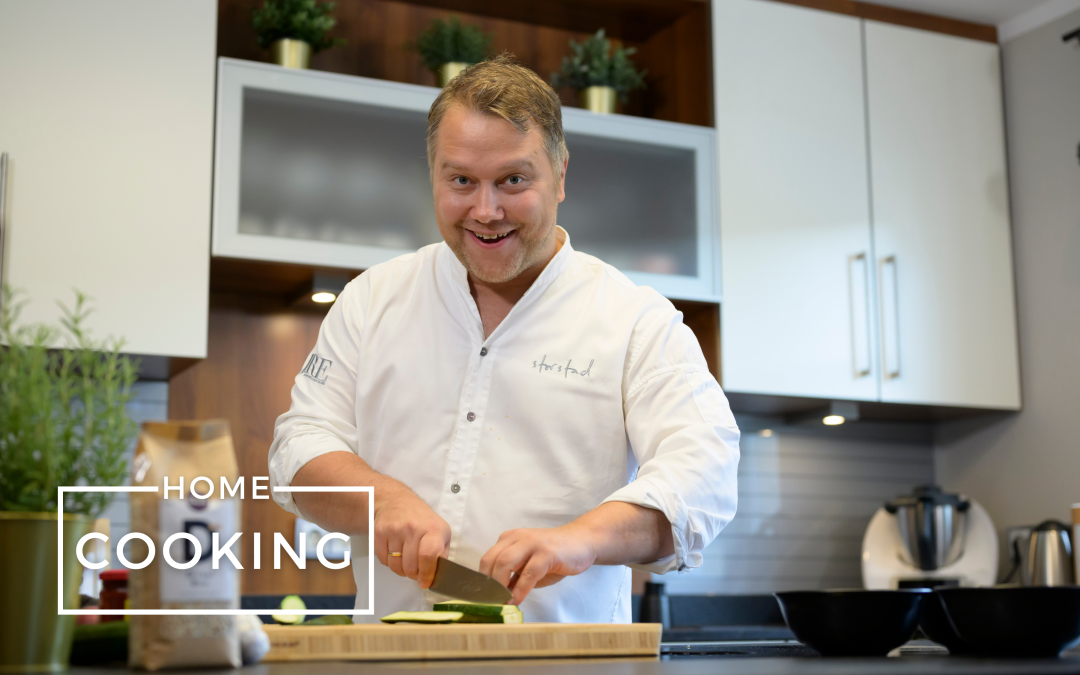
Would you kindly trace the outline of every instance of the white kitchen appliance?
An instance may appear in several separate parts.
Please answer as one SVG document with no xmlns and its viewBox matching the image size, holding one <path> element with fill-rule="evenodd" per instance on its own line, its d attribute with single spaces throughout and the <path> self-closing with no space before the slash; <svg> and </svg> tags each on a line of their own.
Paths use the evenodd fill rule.
<svg viewBox="0 0 1080 675">
<path fill-rule="evenodd" d="M 998 568 L 998 542 L 995 528 L 985 509 L 975 501 L 961 495 L 946 493 L 936 486 L 923 486 L 915 489 L 912 494 L 899 497 L 880 508 L 872 518 L 863 538 L 861 567 L 864 587 L 868 589 L 888 589 L 945 586 L 991 586 L 996 583 Z"/>
</svg>

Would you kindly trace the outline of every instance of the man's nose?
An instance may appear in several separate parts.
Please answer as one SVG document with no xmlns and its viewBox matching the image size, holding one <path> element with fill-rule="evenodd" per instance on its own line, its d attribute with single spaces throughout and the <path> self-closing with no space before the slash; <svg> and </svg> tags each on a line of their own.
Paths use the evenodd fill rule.
<svg viewBox="0 0 1080 675">
<path fill-rule="evenodd" d="M 484 223 L 502 220 L 504 216 L 502 208 L 499 203 L 499 196 L 497 188 L 491 184 L 481 183 L 480 187 L 475 194 L 476 201 L 473 206 L 471 216 L 477 222 Z"/>
</svg>

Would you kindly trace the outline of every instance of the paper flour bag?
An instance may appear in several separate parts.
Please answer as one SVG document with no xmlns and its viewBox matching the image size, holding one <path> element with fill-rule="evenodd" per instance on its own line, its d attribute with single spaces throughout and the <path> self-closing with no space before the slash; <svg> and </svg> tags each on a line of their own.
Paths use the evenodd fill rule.
<svg viewBox="0 0 1080 675">
<path fill-rule="evenodd" d="M 152 562 L 142 569 L 131 569 L 129 588 L 132 609 L 179 609 L 226 610 L 239 608 L 240 573 L 226 556 L 219 559 L 216 571 L 211 564 L 215 534 L 223 547 L 240 529 L 240 501 L 236 496 L 222 499 L 221 480 L 236 484 L 238 469 L 227 420 L 186 422 L 148 422 L 143 425 L 133 464 L 133 486 L 157 486 L 158 493 L 131 493 L 131 531 L 147 535 L 157 548 Z M 241 658 L 238 625 L 236 616 L 206 615 L 137 616 L 130 616 L 129 665 L 154 670 L 170 667 L 211 666 L 241 667 Z M 149 546 L 135 538 L 125 547 L 127 558 L 137 566 L 147 558 Z M 183 532 L 167 549 L 175 565 L 166 562 L 165 540 Z M 232 550 L 239 561 L 239 544 L 234 544 Z M 165 490 L 166 476 L 173 489 Z M 176 489 L 183 478 L 183 491 Z"/>
</svg>

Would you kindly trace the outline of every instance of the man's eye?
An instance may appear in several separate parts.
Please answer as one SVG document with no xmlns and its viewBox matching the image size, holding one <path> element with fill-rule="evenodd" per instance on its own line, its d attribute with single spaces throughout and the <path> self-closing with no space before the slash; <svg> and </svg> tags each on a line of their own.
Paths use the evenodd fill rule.
<svg viewBox="0 0 1080 675">
<path fill-rule="evenodd" d="M 462 176 L 458 176 L 453 179 L 455 183 L 462 186 L 467 185 L 469 181 L 466 177 Z"/>
<path fill-rule="evenodd" d="M 518 176 L 511 176 L 506 180 L 511 185 L 516 185 L 520 184 L 523 180 L 522 176 Z"/>
</svg>

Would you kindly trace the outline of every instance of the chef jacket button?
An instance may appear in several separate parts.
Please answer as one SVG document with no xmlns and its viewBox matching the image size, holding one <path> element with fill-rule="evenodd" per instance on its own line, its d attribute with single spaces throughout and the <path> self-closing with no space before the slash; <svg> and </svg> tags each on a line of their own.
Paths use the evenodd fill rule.
<svg viewBox="0 0 1080 675">
<path fill-rule="evenodd" d="M 474 421 L 476 417 L 475 413 L 471 412 L 470 411 L 467 415 L 467 420 L 471 422 L 472 421 Z"/>
<path fill-rule="evenodd" d="M 452 493 L 458 493 L 460 490 L 460 486 L 456 483 L 451 485 L 451 489 Z"/>
<path fill-rule="evenodd" d="M 487 348 L 486 347 L 482 347 L 482 348 L 480 351 L 480 355 L 482 356 L 486 356 L 488 352 Z"/>
</svg>

